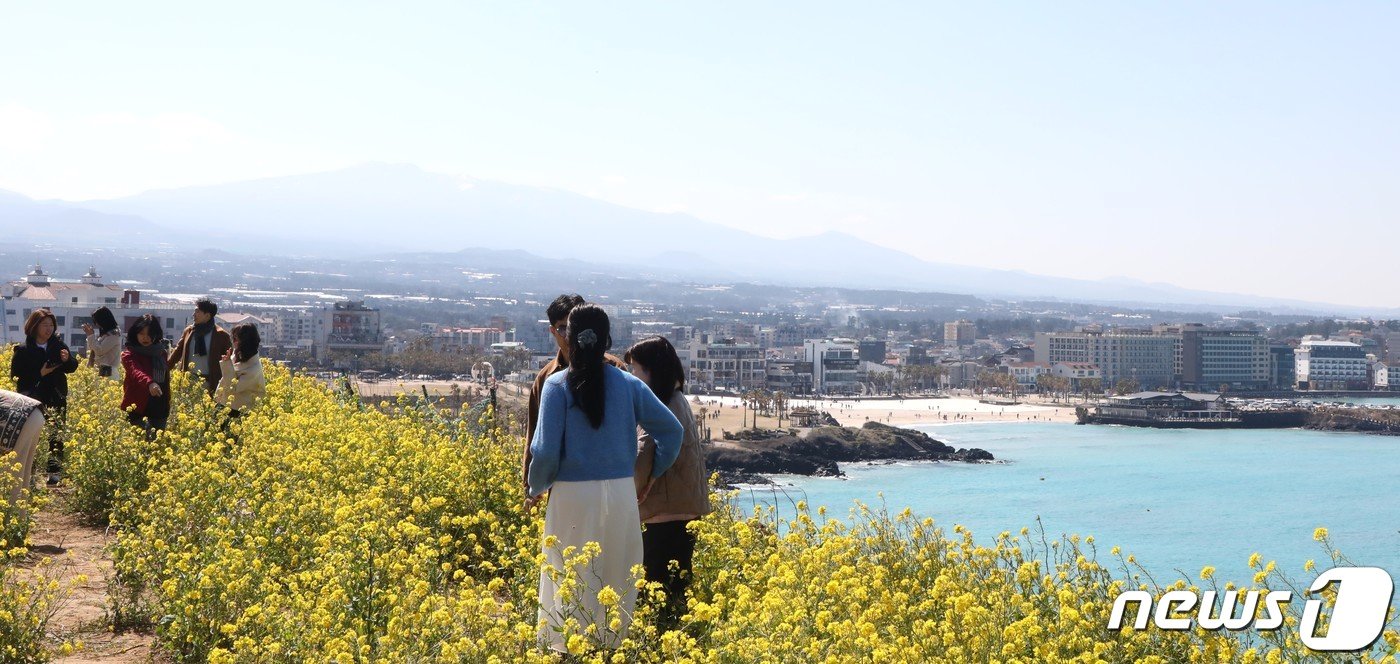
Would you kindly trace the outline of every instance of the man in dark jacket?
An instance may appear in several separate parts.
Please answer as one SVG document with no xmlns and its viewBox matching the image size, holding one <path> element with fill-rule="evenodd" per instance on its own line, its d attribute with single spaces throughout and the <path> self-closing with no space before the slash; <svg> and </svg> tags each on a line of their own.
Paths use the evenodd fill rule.
<svg viewBox="0 0 1400 664">
<path fill-rule="evenodd" d="M 214 394 L 222 376 L 220 360 L 232 346 L 232 340 L 228 332 L 217 326 L 215 319 L 218 306 L 206 297 L 197 301 L 193 324 L 184 330 L 178 343 L 169 357 L 168 364 L 173 371 L 177 368 L 190 370 L 204 379 L 206 389 L 210 395 Z"/>
<path fill-rule="evenodd" d="M 546 380 L 555 373 L 567 369 L 568 365 L 569 345 L 566 327 L 569 315 L 575 307 L 586 302 L 579 294 L 565 294 L 558 297 L 548 306 L 547 311 L 550 333 L 557 347 L 557 357 L 545 365 L 538 373 L 533 384 L 528 403 L 527 434 L 524 443 L 522 470 L 522 484 L 528 487 L 528 470 L 531 458 L 530 445 L 537 424 L 542 390 Z M 604 360 L 624 371 L 628 371 L 628 366 L 615 356 L 607 353 Z"/>
</svg>

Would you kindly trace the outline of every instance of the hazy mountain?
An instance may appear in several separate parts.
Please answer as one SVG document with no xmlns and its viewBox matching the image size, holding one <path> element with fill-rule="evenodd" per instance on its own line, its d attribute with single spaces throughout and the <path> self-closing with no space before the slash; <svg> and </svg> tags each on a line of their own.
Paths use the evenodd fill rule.
<svg viewBox="0 0 1400 664">
<path fill-rule="evenodd" d="M 10 194 L 0 196 L 0 220 L 62 229 L 63 235 L 105 242 L 111 228 L 124 229 L 121 241 L 162 239 L 194 248 L 216 247 L 246 253 L 365 257 L 388 252 L 452 252 L 473 248 L 522 251 L 548 259 L 576 260 L 595 266 L 621 266 L 661 277 L 797 285 L 924 290 L 999 297 L 1108 302 L 1126 305 L 1198 305 L 1251 307 L 1293 311 L 1355 313 L 1358 308 L 1238 294 L 1199 291 L 1129 279 L 1080 280 L 927 261 L 838 232 L 786 240 L 771 239 L 681 214 L 662 214 L 628 208 L 560 190 L 512 185 L 429 173 L 410 165 L 367 164 L 337 171 L 150 192 L 119 199 L 74 203 L 36 202 Z M 969 263 L 996 244 L 968 248 Z"/>
</svg>

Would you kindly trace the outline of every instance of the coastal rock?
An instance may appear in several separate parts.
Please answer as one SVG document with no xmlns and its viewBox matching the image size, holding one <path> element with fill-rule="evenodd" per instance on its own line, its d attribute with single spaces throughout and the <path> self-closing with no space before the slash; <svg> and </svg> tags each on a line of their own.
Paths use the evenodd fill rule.
<svg viewBox="0 0 1400 664">
<path fill-rule="evenodd" d="M 793 474 L 809 476 L 842 476 L 837 464 L 872 461 L 938 460 L 974 462 L 988 462 L 994 459 L 993 454 L 981 449 L 956 449 L 921 432 L 868 421 L 861 428 L 829 426 L 786 432 L 767 430 L 741 432 L 722 441 L 715 441 L 707 455 L 707 467 L 722 474 Z"/>
</svg>

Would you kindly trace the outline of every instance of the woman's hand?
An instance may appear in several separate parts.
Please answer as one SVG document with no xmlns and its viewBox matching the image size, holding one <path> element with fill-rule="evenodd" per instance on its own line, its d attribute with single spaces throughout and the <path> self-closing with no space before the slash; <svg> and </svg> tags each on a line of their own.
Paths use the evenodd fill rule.
<svg viewBox="0 0 1400 664">
<path fill-rule="evenodd" d="M 149 391 L 151 396 L 156 397 L 160 397 L 164 394 L 159 384 L 153 383 L 149 384 Z"/>
<path fill-rule="evenodd" d="M 233 357 L 234 351 L 231 346 L 224 354 L 222 357 L 222 360 L 231 360 Z"/>
<path fill-rule="evenodd" d="M 69 350 L 65 348 L 60 350 L 59 357 L 60 355 L 61 362 L 66 363 L 70 360 L 71 356 Z"/>
<path fill-rule="evenodd" d="M 41 377 L 47 376 L 57 370 L 58 366 L 56 365 L 50 365 L 46 363 L 41 367 L 40 372 Z"/>
<path fill-rule="evenodd" d="M 542 493 L 540 496 L 531 497 L 527 496 L 524 501 L 524 506 L 526 511 L 529 512 L 533 511 L 536 506 L 540 501 L 543 495 Z"/>
<path fill-rule="evenodd" d="M 657 477 L 652 477 L 645 486 L 638 490 L 637 495 L 637 501 L 639 505 L 645 501 L 657 480 Z"/>
<path fill-rule="evenodd" d="M 94 329 L 91 324 L 85 323 L 81 326 L 84 332 L 86 336 L 93 336 Z"/>
</svg>

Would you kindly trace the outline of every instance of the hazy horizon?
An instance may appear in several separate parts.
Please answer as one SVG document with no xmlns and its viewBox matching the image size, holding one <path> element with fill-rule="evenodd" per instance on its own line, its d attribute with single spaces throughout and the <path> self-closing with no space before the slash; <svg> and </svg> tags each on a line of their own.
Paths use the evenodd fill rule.
<svg viewBox="0 0 1400 664">
<path fill-rule="evenodd" d="M 1393 5 L 1043 6 L 737 4 L 576 6 L 430 4 L 412 7 L 247 4 L 235 13 L 168 3 L 135 6 L 83 3 L 11 7 L 0 30 L 0 57 L 13 65 L 0 74 L 0 187 L 32 198 L 76 201 L 337 169 L 367 162 L 409 163 L 431 172 L 568 191 L 639 210 L 688 213 L 702 220 L 776 239 L 838 231 L 927 260 L 1089 280 L 1119 277 L 1209 291 L 1400 308 L 1393 247 L 1400 196 L 1390 183 L 1400 166 L 1399 92 L 1389 85 L 1400 51 L 1389 35 L 1400 13 Z"/>
</svg>

